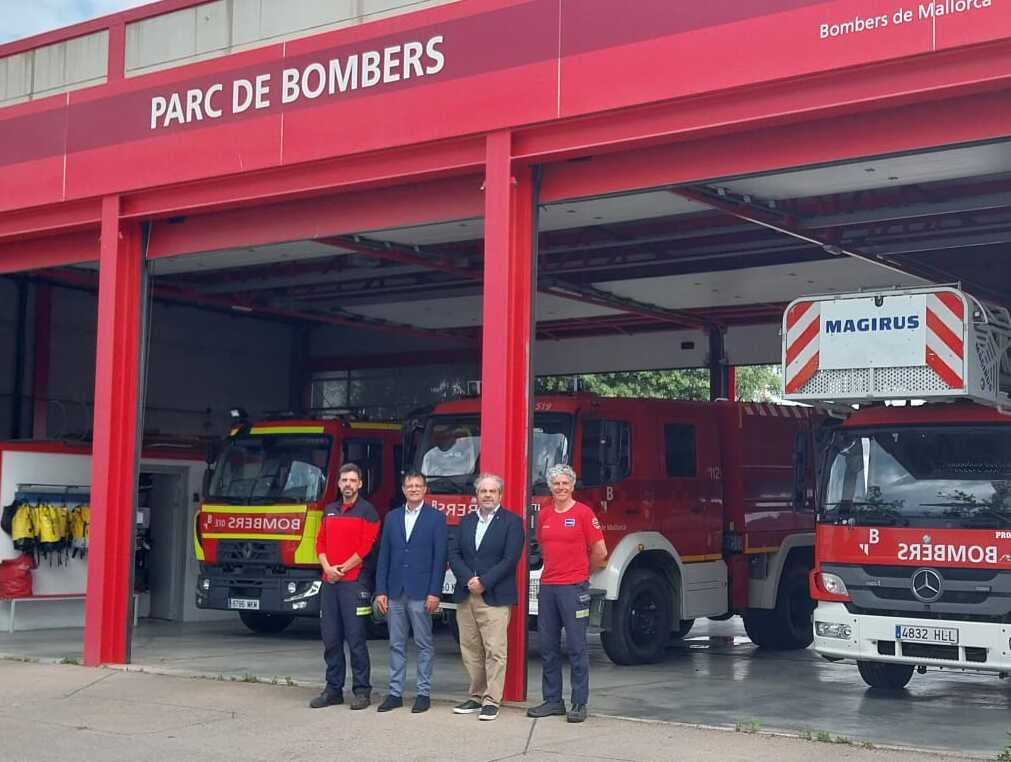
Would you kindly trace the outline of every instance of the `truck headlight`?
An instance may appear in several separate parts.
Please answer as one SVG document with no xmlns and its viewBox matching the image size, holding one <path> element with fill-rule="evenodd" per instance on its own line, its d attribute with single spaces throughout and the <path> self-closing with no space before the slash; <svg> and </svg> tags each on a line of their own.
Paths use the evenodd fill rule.
<svg viewBox="0 0 1011 762">
<path fill-rule="evenodd" d="M 841 639 L 849 639 L 852 635 L 852 629 L 850 625 L 838 623 L 815 621 L 815 632 L 817 636 L 821 637 Z"/>
<path fill-rule="evenodd" d="M 202 578 L 199 583 L 200 589 L 204 592 L 208 592 L 211 586 L 211 582 L 209 578 Z"/>
<path fill-rule="evenodd" d="M 835 595 L 848 595 L 848 591 L 844 582 L 838 575 L 826 572 L 820 572 L 820 579 L 821 585 L 825 592 Z"/>
<path fill-rule="evenodd" d="M 298 587 L 295 582 L 289 582 L 287 585 L 287 593 L 291 595 L 296 594 Z"/>
</svg>

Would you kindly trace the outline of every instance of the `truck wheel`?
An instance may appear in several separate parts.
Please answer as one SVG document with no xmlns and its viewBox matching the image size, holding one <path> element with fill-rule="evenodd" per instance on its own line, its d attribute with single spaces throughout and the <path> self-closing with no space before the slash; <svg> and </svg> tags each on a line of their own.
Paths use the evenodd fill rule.
<svg viewBox="0 0 1011 762">
<path fill-rule="evenodd" d="M 446 610 L 445 623 L 451 634 L 455 642 L 459 645 L 460 639 L 459 629 L 455 610 Z"/>
<path fill-rule="evenodd" d="M 678 640 L 682 639 L 688 635 L 692 629 L 695 623 L 695 619 L 689 619 L 685 620 L 680 620 L 680 628 L 676 631 L 672 633 L 672 639 Z"/>
<path fill-rule="evenodd" d="M 813 640 L 813 613 L 815 606 L 809 595 L 807 570 L 800 566 L 790 566 L 783 572 L 777 595 L 776 607 L 770 611 L 759 610 L 747 613 L 743 618 L 746 632 L 755 645 L 772 650 L 793 650 L 807 648 Z"/>
<path fill-rule="evenodd" d="M 242 622 L 247 628 L 256 633 L 263 634 L 276 634 L 281 632 L 287 628 L 294 620 L 294 616 L 290 615 L 273 614 L 257 612 L 243 611 L 238 613 Z"/>
<path fill-rule="evenodd" d="M 659 662 L 663 658 L 666 643 L 673 628 L 673 592 L 670 586 L 658 573 L 645 569 L 638 569 L 631 572 L 623 583 L 619 597 L 614 606 L 611 630 L 601 633 L 601 642 L 608 657 L 616 664 L 627 665 Z"/>
<path fill-rule="evenodd" d="M 857 661 L 858 670 L 862 678 L 870 687 L 883 690 L 890 690 L 894 691 L 903 689 L 908 683 L 912 676 L 914 669 L 914 665 L 882 662 Z"/>
</svg>

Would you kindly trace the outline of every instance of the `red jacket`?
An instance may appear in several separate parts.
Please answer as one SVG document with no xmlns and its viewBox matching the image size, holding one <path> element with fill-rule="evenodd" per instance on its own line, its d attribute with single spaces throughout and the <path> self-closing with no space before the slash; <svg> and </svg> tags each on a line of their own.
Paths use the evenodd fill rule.
<svg viewBox="0 0 1011 762">
<path fill-rule="evenodd" d="M 364 561 L 372 549 L 380 529 L 378 513 L 371 503 L 360 497 L 349 508 L 337 502 L 326 505 L 316 540 L 316 549 L 317 555 L 325 553 L 330 564 L 335 566 L 342 563 L 356 552 L 363 562 L 347 572 L 342 579 L 348 581 L 357 580 L 364 565 Z"/>
</svg>

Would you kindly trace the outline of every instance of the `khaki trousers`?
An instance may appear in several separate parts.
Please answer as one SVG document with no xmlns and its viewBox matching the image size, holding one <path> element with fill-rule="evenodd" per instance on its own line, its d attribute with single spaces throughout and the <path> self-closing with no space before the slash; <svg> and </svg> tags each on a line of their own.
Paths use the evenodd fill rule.
<svg viewBox="0 0 1011 762">
<path fill-rule="evenodd" d="M 457 618 L 462 658 L 470 679 L 470 695 L 473 700 L 485 705 L 499 706 L 502 700 L 507 664 L 508 627 L 511 611 L 510 606 L 491 606 L 485 603 L 482 595 L 471 593 L 466 600 L 457 605 Z"/>
</svg>

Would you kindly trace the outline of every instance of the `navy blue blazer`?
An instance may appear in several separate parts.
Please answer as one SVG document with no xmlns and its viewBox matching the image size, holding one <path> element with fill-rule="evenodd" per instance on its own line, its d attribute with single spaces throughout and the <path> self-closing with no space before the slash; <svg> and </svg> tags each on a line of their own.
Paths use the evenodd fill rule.
<svg viewBox="0 0 1011 762">
<path fill-rule="evenodd" d="M 480 548 L 476 547 L 475 541 L 478 516 L 476 511 L 470 513 L 462 519 L 451 538 L 449 554 L 450 566 L 457 580 L 453 598 L 458 602 L 465 600 L 469 594 L 467 583 L 471 577 L 477 576 L 485 588 L 484 600 L 488 605 L 497 606 L 515 605 L 518 599 L 516 577 L 516 569 L 523 550 L 524 532 L 522 518 L 500 506 L 496 512 L 482 540 Z"/>
<path fill-rule="evenodd" d="M 395 598 L 403 595 L 412 600 L 424 600 L 428 595 L 441 596 L 446 567 L 447 547 L 447 525 L 445 516 L 429 504 L 425 502 L 415 524 L 409 542 L 406 537 L 405 520 L 405 510 L 403 506 L 392 511 L 386 517 L 382 531 L 376 575 L 376 595 L 387 595 Z"/>
</svg>

